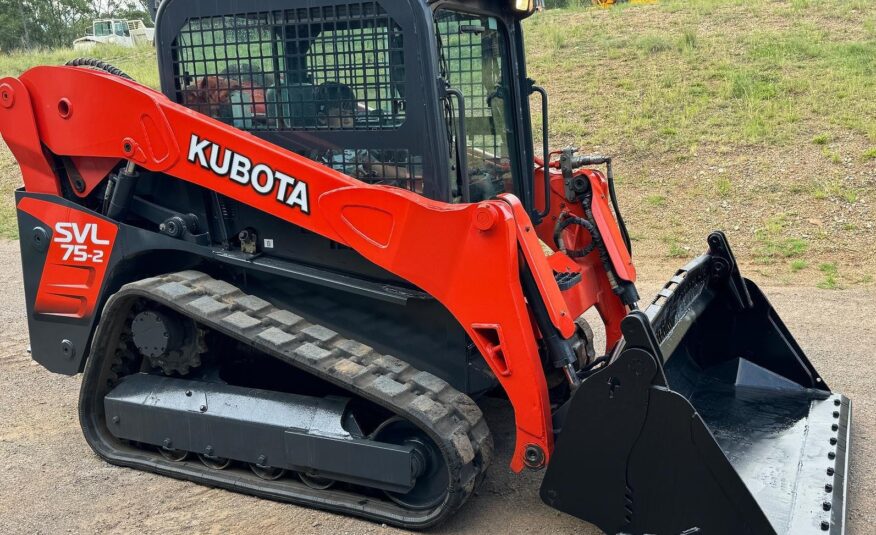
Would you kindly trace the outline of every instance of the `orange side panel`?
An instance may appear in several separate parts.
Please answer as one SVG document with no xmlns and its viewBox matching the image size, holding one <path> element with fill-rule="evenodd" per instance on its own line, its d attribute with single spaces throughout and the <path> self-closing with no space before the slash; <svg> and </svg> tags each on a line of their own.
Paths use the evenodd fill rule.
<svg viewBox="0 0 876 535">
<path fill-rule="evenodd" d="M 116 225 L 109 221 L 72 208 L 26 196 L 18 204 L 18 209 L 28 213 L 50 227 L 52 234 L 34 306 L 34 313 L 56 316 L 82 318 L 90 316 L 99 300 L 101 288 L 118 229 Z"/>
</svg>

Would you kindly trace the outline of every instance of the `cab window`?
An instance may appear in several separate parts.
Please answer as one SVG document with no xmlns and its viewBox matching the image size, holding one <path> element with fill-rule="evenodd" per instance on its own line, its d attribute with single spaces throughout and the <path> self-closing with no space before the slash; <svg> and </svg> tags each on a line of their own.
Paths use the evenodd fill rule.
<svg viewBox="0 0 876 535">
<path fill-rule="evenodd" d="M 441 76 L 454 88 L 464 95 L 465 121 L 466 169 L 458 173 L 459 158 L 455 150 L 451 151 L 451 183 L 455 185 L 452 192 L 454 200 L 475 202 L 493 197 L 500 193 L 516 191 L 509 155 L 509 138 L 513 131 L 512 115 L 510 110 L 507 31 L 502 21 L 494 17 L 471 14 L 447 10 L 438 10 L 435 15 L 435 20 Z M 446 114 L 451 145 L 457 145 L 458 109 L 449 109 Z M 463 190 L 465 176 L 469 184 L 467 195 Z M 450 99 L 452 108 L 456 101 Z"/>
</svg>

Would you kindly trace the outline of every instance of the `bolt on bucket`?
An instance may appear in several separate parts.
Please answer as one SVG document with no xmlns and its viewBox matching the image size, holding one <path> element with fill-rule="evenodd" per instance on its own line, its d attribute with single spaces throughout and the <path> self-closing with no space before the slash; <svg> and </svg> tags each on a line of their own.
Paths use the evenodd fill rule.
<svg viewBox="0 0 876 535">
<path fill-rule="evenodd" d="M 645 312 L 633 311 L 622 323 L 624 338 L 615 351 L 611 363 L 582 383 L 565 407 L 556 412 L 557 443 L 541 487 L 541 497 L 548 505 L 597 525 L 607 533 L 678 534 L 769 534 L 844 533 L 851 402 L 828 388 L 756 284 L 742 278 L 724 235 L 717 231 L 708 237 L 709 251 L 677 272 Z"/>
</svg>

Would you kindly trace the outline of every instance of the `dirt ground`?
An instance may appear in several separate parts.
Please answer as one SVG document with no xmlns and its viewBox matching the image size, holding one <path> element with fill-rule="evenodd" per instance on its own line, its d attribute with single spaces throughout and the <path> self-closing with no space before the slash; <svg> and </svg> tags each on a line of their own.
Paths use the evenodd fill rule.
<svg viewBox="0 0 876 535">
<path fill-rule="evenodd" d="M 53 375 L 31 361 L 26 351 L 28 343 L 18 243 L 0 241 L 0 295 L 4 296 L 0 314 L 5 330 L 0 346 L 0 533 L 149 533 L 213 533 L 388 534 L 402 531 L 350 518 L 213 489 L 111 465 L 99 460 L 84 442 L 75 413 L 80 378 Z M 872 357 L 876 341 L 876 292 L 866 290 L 832 291 L 793 287 L 770 287 L 765 290 L 827 383 L 853 400 L 853 434 L 847 534 L 873 533 L 876 516 L 876 372 Z M 455 517 L 430 533 L 441 534 L 532 533 L 599 533 L 595 528 L 546 507 L 538 498 L 539 473 L 512 474 L 507 467 L 513 430 L 510 412 L 505 407 L 490 405 L 485 409 L 499 452 L 481 489 Z M 651 295 L 659 283 L 656 277 L 641 285 L 642 295 Z"/>
</svg>

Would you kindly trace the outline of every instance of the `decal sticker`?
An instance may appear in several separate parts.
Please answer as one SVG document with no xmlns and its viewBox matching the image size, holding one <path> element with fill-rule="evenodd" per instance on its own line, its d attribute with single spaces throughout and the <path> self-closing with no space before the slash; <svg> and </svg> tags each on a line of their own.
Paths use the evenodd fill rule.
<svg viewBox="0 0 876 535">
<path fill-rule="evenodd" d="M 103 263 L 106 251 L 103 247 L 110 244 L 109 240 L 98 238 L 98 225 L 94 223 L 86 223 L 82 225 L 75 222 L 57 222 L 54 227 L 55 235 L 52 241 L 59 244 L 63 252 L 62 261 Z"/>
<path fill-rule="evenodd" d="M 208 139 L 202 139 L 195 133 L 191 135 L 187 160 L 191 163 L 199 165 L 220 177 L 226 178 L 243 186 L 250 187 L 260 194 L 273 197 L 280 203 L 299 210 L 305 214 L 309 214 L 309 197 L 307 183 L 292 177 L 263 163 L 253 163 L 251 159 L 228 148 L 220 145 Z"/>
<path fill-rule="evenodd" d="M 32 197 L 23 197 L 18 204 L 18 209 L 31 215 L 45 225 L 44 230 L 52 231 L 33 308 L 33 313 L 76 318 L 84 318 L 92 315 L 100 297 L 100 293 L 118 230 L 117 225 L 86 210 Z"/>
</svg>

